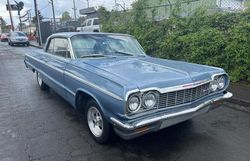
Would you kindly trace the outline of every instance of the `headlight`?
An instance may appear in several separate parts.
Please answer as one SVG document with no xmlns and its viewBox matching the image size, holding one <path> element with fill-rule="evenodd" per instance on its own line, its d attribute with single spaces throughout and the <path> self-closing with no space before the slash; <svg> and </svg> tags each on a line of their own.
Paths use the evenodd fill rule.
<svg viewBox="0 0 250 161">
<path fill-rule="evenodd" d="M 216 75 L 212 77 L 213 79 L 210 83 L 210 88 L 212 92 L 213 90 L 213 92 L 217 90 L 221 90 L 221 89 L 225 88 L 227 81 L 226 83 L 227 79 L 226 81 L 226 75 L 224 74 L 220 74 L 222 75 Z"/>
<path fill-rule="evenodd" d="M 145 107 L 148 108 L 152 108 L 156 105 L 157 99 L 156 93 L 153 92 L 150 92 L 146 93 L 143 97 L 143 102 Z"/>
<path fill-rule="evenodd" d="M 139 110 L 141 105 L 141 101 L 138 95 L 133 95 L 129 98 L 128 103 L 128 110 L 131 112 L 135 112 Z"/>
<path fill-rule="evenodd" d="M 218 82 L 215 80 L 214 80 L 210 82 L 210 88 L 212 92 L 213 90 L 213 92 L 217 90 L 218 88 Z"/>
<path fill-rule="evenodd" d="M 223 76 L 220 76 L 216 79 L 218 84 L 218 89 L 223 89 L 225 87 L 226 81 L 225 76 L 221 75 Z"/>
</svg>

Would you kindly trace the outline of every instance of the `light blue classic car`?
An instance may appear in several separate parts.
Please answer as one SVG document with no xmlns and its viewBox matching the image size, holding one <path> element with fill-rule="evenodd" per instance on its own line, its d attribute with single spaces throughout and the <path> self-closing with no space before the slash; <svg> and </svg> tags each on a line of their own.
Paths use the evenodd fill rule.
<svg viewBox="0 0 250 161">
<path fill-rule="evenodd" d="M 125 139 L 131 139 L 147 133 L 158 131 L 170 126 L 190 119 L 200 114 L 205 113 L 221 104 L 222 100 L 232 97 L 232 93 L 225 91 L 229 84 L 229 78 L 223 69 L 220 68 L 177 61 L 154 58 L 147 55 L 135 38 L 129 35 L 122 34 L 102 33 L 58 33 L 49 37 L 43 51 L 26 54 L 24 60 L 26 67 L 36 73 L 38 84 L 42 90 L 51 88 L 64 98 L 80 113 L 85 115 L 87 125 L 91 134 L 96 141 L 100 143 L 107 143 L 111 136 L 113 130 L 121 137 Z"/>
</svg>

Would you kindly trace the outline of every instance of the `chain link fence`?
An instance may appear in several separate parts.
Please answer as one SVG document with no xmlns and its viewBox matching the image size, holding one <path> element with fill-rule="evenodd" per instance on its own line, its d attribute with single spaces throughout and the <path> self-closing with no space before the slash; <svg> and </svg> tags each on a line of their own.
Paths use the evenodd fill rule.
<svg viewBox="0 0 250 161">
<path fill-rule="evenodd" d="M 147 1 L 146 5 L 147 4 L 144 8 L 149 16 L 149 17 L 153 17 L 156 21 L 160 21 L 160 20 L 169 18 L 172 15 L 178 14 L 183 17 L 191 15 L 199 9 L 202 9 L 211 14 L 212 13 L 225 11 L 230 12 L 239 12 L 245 10 L 247 7 L 247 1 L 249 0 L 150 0 L 152 1 Z"/>
</svg>

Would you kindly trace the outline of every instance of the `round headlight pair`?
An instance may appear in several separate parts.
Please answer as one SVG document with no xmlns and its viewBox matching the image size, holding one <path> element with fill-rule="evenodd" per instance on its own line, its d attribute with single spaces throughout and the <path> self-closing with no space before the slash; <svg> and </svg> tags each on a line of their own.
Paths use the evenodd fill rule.
<svg viewBox="0 0 250 161">
<path fill-rule="evenodd" d="M 212 80 L 210 84 L 210 88 L 212 91 L 216 91 L 218 88 L 219 90 L 224 88 L 226 84 L 226 79 L 224 75 L 220 75 L 222 76 L 215 77 L 214 80 Z"/>
<path fill-rule="evenodd" d="M 152 108 L 156 105 L 157 101 L 157 97 L 156 93 L 152 92 L 149 92 L 145 94 L 142 96 L 142 100 L 141 97 L 137 94 L 135 94 L 130 97 L 128 101 L 128 110 L 131 112 L 137 112 L 140 108 L 142 105 L 143 102 L 143 106 L 145 109 Z"/>
</svg>

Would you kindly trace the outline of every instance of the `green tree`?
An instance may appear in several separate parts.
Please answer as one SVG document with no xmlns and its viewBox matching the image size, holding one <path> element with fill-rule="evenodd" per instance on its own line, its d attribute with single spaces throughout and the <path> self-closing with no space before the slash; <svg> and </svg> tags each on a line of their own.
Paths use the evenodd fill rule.
<svg viewBox="0 0 250 161">
<path fill-rule="evenodd" d="M 66 12 L 63 12 L 61 20 L 61 22 L 65 22 L 71 20 L 70 13 L 68 11 L 64 11 Z"/>
<path fill-rule="evenodd" d="M 242 80 L 246 81 L 250 81 L 250 22 L 250 10 L 246 9 L 245 11 L 232 13 L 223 12 L 211 13 L 206 12 L 206 8 L 199 8 L 194 12 L 188 16 L 184 17 L 179 15 L 178 8 L 172 8 L 173 12 L 169 19 L 162 20 L 157 22 L 151 17 L 146 16 L 145 7 L 147 0 L 138 0 L 132 5 L 132 9 L 128 12 L 107 11 L 105 8 L 100 9 L 99 12 L 102 25 L 102 30 L 105 32 L 115 32 L 131 34 L 137 38 L 147 53 L 153 56 L 169 59 L 182 60 L 202 64 L 221 67 L 229 74 L 232 81 L 238 81 Z"/>
</svg>

